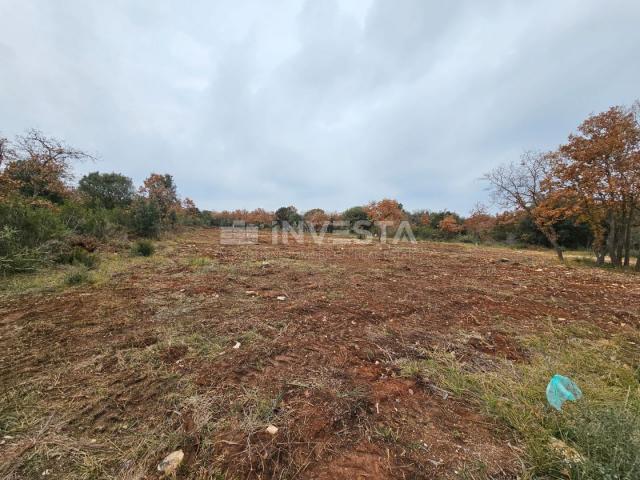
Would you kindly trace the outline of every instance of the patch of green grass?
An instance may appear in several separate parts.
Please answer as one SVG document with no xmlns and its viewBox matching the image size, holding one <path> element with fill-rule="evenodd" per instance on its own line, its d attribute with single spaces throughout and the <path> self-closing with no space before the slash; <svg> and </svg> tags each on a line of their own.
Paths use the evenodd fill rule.
<svg viewBox="0 0 640 480">
<path fill-rule="evenodd" d="M 188 346 L 191 351 L 195 353 L 200 357 L 209 357 L 216 356 L 222 352 L 226 346 L 232 345 L 231 340 L 224 337 L 204 335 L 200 333 L 192 333 L 176 340 L 177 341 Z"/>
<path fill-rule="evenodd" d="M 0 279 L 0 291 L 4 295 L 8 295 L 30 293 L 34 294 L 59 290 L 64 283 L 64 277 L 68 271 L 64 268 L 60 267 L 54 269 L 39 271 L 35 273 L 25 273 L 15 274 L 10 277 Z"/>
<path fill-rule="evenodd" d="M 7 389 L 0 394 L 0 438 L 6 435 L 14 436 L 28 430 L 37 422 L 39 416 L 34 410 L 39 399 L 39 395 L 36 389 L 24 386 L 20 388 L 15 387 Z"/>
<path fill-rule="evenodd" d="M 211 259 L 210 259 L 206 257 L 196 256 L 198 257 L 192 257 L 188 259 L 188 265 L 193 268 L 199 268 L 208 266 L 211 262 Z"/>
<path fill-rule="evenodd" d="M 87 283 L 92 283 L 92 278 L 89 271 L 86 267 L 75 267 L 65 275 L 64 281 L 66 285 L 71 286 L 75 286 Z"/>
<path fill-rule="evenodd" d="M 252 433 L 263 429 L 270 423 L 276 422 L 276 418 L 281 414 L 280 405 L 285 394 L 282 391 L 275 395 L 265 393 L 255 389 L 245 389 L 243 394 L 238 399 L 232 407 L 240 421 L 241 428 L 248 433 Z"/>
<path fill-rule="evenodd" d="M 149 257 L 153 255 L 155 251 L 155 247 L 153 243 L 149 240 L 140 240 L 135 242 L 131 250 L 133 255 L 136 256 Z"/>
<path fill-rule="evenodd" d="M 97 254 L 88 252 L 88 251 L 81 247 L 76 246 L 66 253 L 60 254 L 56 260 L 57 263 L 74 265 L 77 266 L 84 266 L 89 269 L 95 269 L 99 263 L 99 258 Z"/>
<path fill-rule="evenodd" d="M 635 460 L 640 446 L 640 386 L 633 367 L 625 363 L 639 355 L 637 347 L 630 344 L 627 338 L 615 337 L 590 326 L 556 328 L 545 334 L 520 338 L 532 354 L 529 363 L 515 363 L 505 360 L 497 360 L 497 367 L 489 371 L 479 371 L 460 361 L 452 353 L 439 351 L 430 352 L 427 360 L 400 362 L 401 374 L 409 376 L 417 376 L 476 404 L 488 414 L 509 427 L 525 447 L 526 474 L 533 478 L 556 478 L 564 476 L 580 480 L 609 478 L 626 479 L 639 478 L 640 460 Z M 584 398 L 576 403 L 566 403 L 561 412 L 557 412 L 547 405 L 545 390 L 549 380 L 555 372 L 570 376 L 583 390 Z M 575 449 L 584 460 L 576 462 L 551 444 L 556 439 L 562 441 L 571 449 Z"/>
<path fill-rule="evenodd" d="M 372 438 L 376 438 L 386 443 L 393 444 L 397 444 L 400 439 L 400 435 L 399 431 L 392 428 L 386 425 L 379 425 L 372 428 Z"/>
<path fill-rule="evenodd" d="M 491 480 L 492 477 L 489 474 L 488 467 L 483 461 L 477 460 L 470 464 L 464 465 L 459 473 L 458 477 L 462 480 Z"/>
</svg>

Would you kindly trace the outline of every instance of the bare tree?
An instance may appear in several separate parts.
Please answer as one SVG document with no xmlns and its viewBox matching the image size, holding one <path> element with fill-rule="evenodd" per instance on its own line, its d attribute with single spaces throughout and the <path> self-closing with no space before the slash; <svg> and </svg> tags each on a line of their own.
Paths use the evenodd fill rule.
<svg viewBox="0 0 640 480">
<path fill-rule="evenodd" d="M 15 155 L 15 154 L 8 139 L 0 136 L 0 168 L 7 161 Z"/>
<path fill-rule="evenodd" d="M 505 209 L 515 209 L 525 212 L 532 220 L 553 247 L 559 259 L 563 262 L 563 253 L 558 241 L 558 235 L 548 214 L 548 210 L 545 206 L 547 195 L 544 188 L 544 181 L 548 176 L 551 169 L 551 163 L 548 155 L 540 152 L 525 152 L 521 157 L 519 162 L 513 162 L 501 165 L 482 177 L 491 184 L 493 201 Z"/>
<path fill-rule="evenodd" d="M 18 151 L 22 153 L 22 156 L 32 160 L 36 160 L 45 165 L 54 163 L 68 167 L 70 162 L 77 160 L 95 159 L 94 157 L 86 152 L 72 147 L 57 139 L 52 137 L 47 137 L 39 131 L 35 129 L 30 129 L 24 135 L 18 136 L 16 143 Z"/>
<path fill-rule="evenodd" d="M 69 146 L 54 138 L 47 137 L 37 130 L 29 130 L 25 135 L 19 136 L 13 146 L 3 141 L 5 167 L 3 174 L 9 180 L 18 185 L 23 195 L 35 197 L 41 196 L 52 199 L 59 199 L 65 195 L 68 181 L 72 179 L 71 163 L 75 161 L 94 158 L 89 154 Z"/>
</svg>

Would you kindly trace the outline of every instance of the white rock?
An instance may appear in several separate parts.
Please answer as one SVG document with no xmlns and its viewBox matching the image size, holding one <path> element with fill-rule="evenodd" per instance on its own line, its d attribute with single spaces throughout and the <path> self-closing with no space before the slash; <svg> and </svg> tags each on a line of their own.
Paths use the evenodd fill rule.
<svg viewBox="0 0 640 480">
<path fill-rule="evenodd" d="M 266 428 L 266 432 L 272 435 L 278 434 L 277 433 L 279 429 L 276 426 L 272 425 L 270 425 Z"/>
<path fill-rule="evenodd" d="M 157 466 L 157 470 L 165 474 L 166 475 L 170 475 L 174 473 L 182 462 L 184 458 L 184 454 L 182 450 L 178 450 L 172 452 L 163 459 Z"/>
<path fill-rule="evenodd" d="M 276 299 L 280 301 L 284 301 L 286 300 L 286 296 L 282 296 L 283 295 L 275 297 L 278 298 Z"/>
<path fill-rule="evenodd" d="M 241 345 L 241 343 L 240 342 L 236 342 L 234 346 L 231 348 L 235 349 L 239 349 Z"/>
</svg>

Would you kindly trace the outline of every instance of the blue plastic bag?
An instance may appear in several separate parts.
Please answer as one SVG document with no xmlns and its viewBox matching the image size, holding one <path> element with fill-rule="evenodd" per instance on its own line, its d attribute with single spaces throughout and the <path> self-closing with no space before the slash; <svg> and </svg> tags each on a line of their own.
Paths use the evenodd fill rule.
<svg viewBox="0 0 640 480">
<path fill-rule="evenodd" d="M 547 399 L 550 405 L 557 410 L 561 411 L 563 403 L 568 400 L 572 401 L 576 401 L 582 398 L 582 393 L 580 389 L 573 381 L 568 378 L 558 374 L 556 374 L 551 379 L 547 387 L 546 392 Z"/>
</svg>

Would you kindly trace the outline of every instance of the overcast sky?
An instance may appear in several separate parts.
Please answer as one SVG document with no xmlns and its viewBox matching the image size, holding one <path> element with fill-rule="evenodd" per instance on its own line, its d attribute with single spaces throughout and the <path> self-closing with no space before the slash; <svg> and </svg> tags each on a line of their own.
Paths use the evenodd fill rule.
<svg viewBox="0 0 640 480">
<path fill-rule="evenodd" d="M 78 175 L 91 170 L 124 172 L 138 183 L 151 172 L 174 174 L 181 195 L 192 197 L 202 209 L 267 208 L 293 204 L 302 210 L 318 207 L 333 211 L 385 197 L 398 199 L 409 209 L 454 209 L 464 214 L 488 196 L 479 177 L 498 163 L 517 158 L 523 150 L 554 148 L 589 114 L 616 104 L 629 104 L 640 95 L 640 2 L 636 0 L 437 1 L 420 0 L 196 1 L 0 0 L 0 132 L 9 137 L 33 127 L 98 155 L 98 162 L 77 167 Z"/>
</svg>

